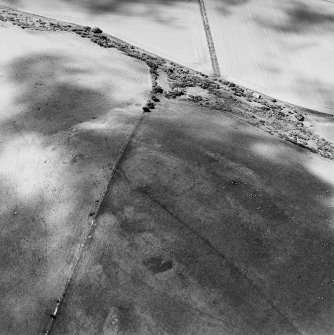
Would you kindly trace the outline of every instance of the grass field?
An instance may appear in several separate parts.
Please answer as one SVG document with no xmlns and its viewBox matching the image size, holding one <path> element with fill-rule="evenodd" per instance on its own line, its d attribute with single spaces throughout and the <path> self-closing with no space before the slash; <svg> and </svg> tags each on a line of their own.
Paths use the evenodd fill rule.
<svg viewBox="0 0 334 335">
<path fill-rule="evenodd" d="M 270 0 L 266 1 L 259 0 L 227 1 L 205 0 L 209 20 L 222 75 L 248 87 L 252 88 L 289 102 L 316 109 L 323 112 L 334 114 L 334 97 L 332 93 L 334 89 L 334 45 L 333 41 L 334 27 L 334 3 L 319 0 L 283 1 Z"/>
</svg>

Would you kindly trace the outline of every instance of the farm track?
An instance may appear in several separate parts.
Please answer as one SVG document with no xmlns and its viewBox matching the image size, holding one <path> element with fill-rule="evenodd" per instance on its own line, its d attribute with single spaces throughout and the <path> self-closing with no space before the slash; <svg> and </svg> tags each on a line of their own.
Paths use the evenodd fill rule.
<svg viewBox="0 0 334 335">
<path fill-rule="evenodd" d="M 212 65 L 213 71 L 214 76 L 215 76 L 219 77 L 221 74 L 217 57 L 213 39 L 212 36 L 209 22 L 206 11 L 204 0 L 198 0 L 199 2 L 200 10 L 206 35 Z"/>
</svg>

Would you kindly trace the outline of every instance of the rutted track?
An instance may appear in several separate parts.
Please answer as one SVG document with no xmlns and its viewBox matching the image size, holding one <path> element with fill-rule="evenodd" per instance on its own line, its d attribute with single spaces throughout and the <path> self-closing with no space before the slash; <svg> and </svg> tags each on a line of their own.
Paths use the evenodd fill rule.
<svg viewBox="0 0 334 335">
<path fill-rule="evenodd" d="M 214 43 L 211 32 L 209 22 L 206 11 L 204 0 L 198 0 L 199 2 L 200 9 L 204 27 L 207 39 L 208 46 L 213 70 L 213 74 L 216 76 L 220 76 L 220 70 L 218 61 L 215 49 Z"/>
</svg>

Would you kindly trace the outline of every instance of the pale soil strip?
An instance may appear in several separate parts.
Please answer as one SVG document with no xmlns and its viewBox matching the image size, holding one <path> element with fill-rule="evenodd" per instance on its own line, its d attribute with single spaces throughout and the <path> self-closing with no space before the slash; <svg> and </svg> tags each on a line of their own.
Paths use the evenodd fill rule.
<svg viewBox="0 0 334 335">
<path fill-rule="evenodd" d="M 199 0 L 200 9 L 204 27 L 207 39 L 210 55 L 211 60 L 212 64 L 213 72 L 215 76 L 220 76 L 220 70 L 216 53 L 214 45 L 214 42 L 212 37 L 209 23 L 205 7 L 204 0 Z"/>
</svg>

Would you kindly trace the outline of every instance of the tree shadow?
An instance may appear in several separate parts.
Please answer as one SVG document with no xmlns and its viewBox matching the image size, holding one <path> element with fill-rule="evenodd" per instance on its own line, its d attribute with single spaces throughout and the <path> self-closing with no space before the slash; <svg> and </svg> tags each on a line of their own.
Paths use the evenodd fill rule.
<svg viewBox="0 0 334 335">
<path fill-rule="evenodd" d="M 102 93 L 84 87 L 72 85 L 60 79 L 64 74 L 83 75 L 85 71 L 79 70 L 74 74 L 69 65 L 70 59 L 65 57 L 55 56 L 48 54 L 37 54 L 39 55 L 25 57 L 16 60 L 11 64 L 12 72 L 9 79 L 19 88 L 20 93 L 16 99 L 16 104 L 22 106 L 24 111 L 21 115 L 15 117 L 15 123 L 23 132 L 36 132 L 46 135 L 68 130 L 74 125 L 89 119 L 94 115 L 102 115 L 106 113 L 110 107 L 106 98 Z M 9 118 L 8 122 L 12 122 Z"/>
<path fill-rule="evenodd" d="M 58 2 L 60 6 L 64 4 L 70 5 L 75 13 L 75 11 L 88 13 L 97 17 L 101 15 L 106 15 L 110 14 L 121 15 L 127 17 L 134 17 L 139 15 L 167 24 L 174 24 L 174 20 L 173 16 L 167 17 L 164 11 L 167 9 L 189 1 L 187 0 L 154 0 L 149 1 L 133 0 L 59 0 L 57 1 L 53 1 L 53 5 Z M 25 6 L 25 0 L 4 0 L 8 5 Z"/>
<path fill-rule="evenodd" d="M 334 30 L 334 14 L 327 11 L 325 6 L 322 10 L 318 5 L 318 7 L 309 5 L 304 2 L 294 2 L 282 9 L 286 18 L 281 22 L 279 24 L 275 23 L 268 24 L 269 21 L 258 19 L 259 23 L 269 28 L 276 30 L 280 32 L 301 34 L 315 31 L 318 29 L 327 33 Z"/>
<path fill-rule="evenodd" d="M 307 96 L 308 98 L 304 100 L 309 100 L 311 104 L 313 103 L 315 109 L 319 110 L 323 113 L 331 115 L 334 115 L 334 98 L 333 94 L 334 88 L 334 84 L 331 84 L 327 81 L 323 81 L 319 79 L 312 79 L 314 80 L 304 78 L 300 78 L 296 80 L 297 85 L 298 85 L 296 90 L 298 91 L 300 97 Z M 312 101 L 312 96 L 318 96 L 322 97 L 317 101 L 321 101 L 322 104 L 317 103 Z"/>
<path fill-rule="evenodd" d="M 149 12 L 151 8 L 157 5 L 165 7 L 171 6 L 175 5 L 179 3 L 185 2 L 188 0 L 162 0 L 148 1 L 144 2 L 141 0 L 66 0 L 64 1 L 79 5 L 95 14 L 116 13 L 126 14 L 131 13 L 131 6 L 141 3 L 145 4 L 144 5 L 145 11 Z"/>
<path fill-rule="evenodd" d="M 249 2 L 251 0 L 216 0 L 216 5 L 215 5 L 217 12 L 225 16 L 233 14 L 234 9 L 239 8 L 237 7 L 242 6 Z"/>
<path fill-rule="evenodd" d="M 75 9 L 86 12 L 96 16 L 110 14 L 115 14 L 122 15 L 126 17 L 135 17 L 140 13 L 141 16 L 149 18 L 162 23 L 172 25 L 177 23 L 173 16 L 174 15 L 166 16 L 165 10 L 185 3 L 189 3 L 191 0 L 151 0 L 147 1 L 139 0 L 58 0 L 59 4 L 66 3 L 71 5 L 75 11 Z M 232 14 L 234 8 L 243 5 L 251 0 L 215 0 L 217 9 L 223 14 L 226 15 Z M 8 5 L 25 6 L 25 1 L 23 0 L 4 0 Z"/>
<path fill-rule="evenodd" d="M 31 334 L 42 333 L 54 306 L 55 300 L 60 297 L 65 286 L 70 266 L 82 236 L 86 232 L 89 213 L 108 174 L 110 160 L 117 155 L 119 147 L 124 139 L 124 128 L 132 126 L 135 116 L 131 117 L 123 109 L 124 101 L 113 97 L 111 84 L 108 96 L 103 90 L 84 85 L 78 78 L 82 75 L 89 81 L 90 70 L 80 69 L 70 57 L 56 56 L 51 53 L 36 53 L 14 60 L 5 71 L 8 75 L 8 81 L 15 89 L 11 110 L 3 111 L 0 127 L 0 154 L 1 168 L 0 196 L 3 201 L 0 207 L 1 216 L 0 237 L 2 259 L 0 264 L 1 282 L 1 332 L 12 334 Z M 117 124 L 124 124 L 123 129 L 117 129 Z M 108 126 L 99 127 L 99 122 Z"/>
<path fill-rule="evenodd" d="M 111 110 L 115 110 L 112 116 L 115 124 L 126 122 L 123 114 L 117 110 L 131 105 L 132 97 L 130 96 L 128 102 L 113 96 L 111 92 L 115 89 L 113 80 L 109 80 L 108 97 L 101 88 L 95 89 L 80 83 L 79 76 L 84 76 L 85 80 L 89 82 L 90 70 L 78 68 L 70 57 L 40 54 L 19 58 L 10 64 L 9 81 L 15 86 L 18 93 L 15 99 L 16 108 L 20 108 L 20 113 L 12 117 L 8 116 L 0 126 L 4 129 L 10 129 L 12 124 L 15 123 L 15 128 L 19 128 L 21 132 L 34 132 L 45 136 L 73 130 L 72 127 L 89 121 L 93 122 L 97 119 L 103 119 Z M 115 77 L 123 75 L 117 68 L 111 68 Z"/>
</svg>

